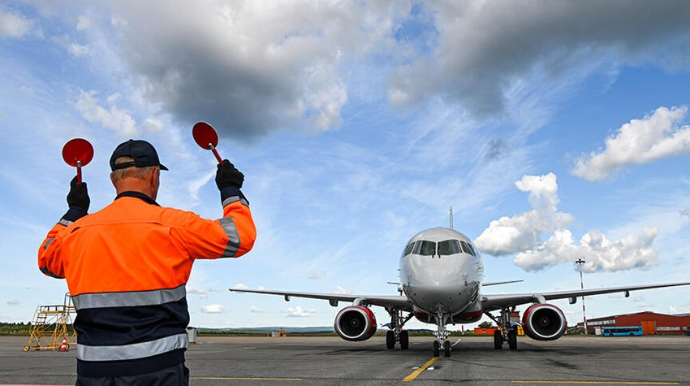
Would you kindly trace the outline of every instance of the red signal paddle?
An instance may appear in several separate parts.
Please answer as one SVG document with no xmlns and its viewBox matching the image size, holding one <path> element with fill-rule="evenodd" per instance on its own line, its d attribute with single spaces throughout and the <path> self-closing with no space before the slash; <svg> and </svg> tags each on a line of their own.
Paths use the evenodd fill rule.
<svg viewBox="0 0 690 386">
<path fill-rule="evenodd" d="M 82 183 L 81 168 L 89 163 L 92 159 L 94 154 L 94 150 L 91 144 L 87 140 L 79 138 L 74 138 L 66 143 L 63 147 L 62 154 L 64 161 L 69 165 L 77 168 L 77 179 L 79 186 Z"/>
<path fill-rule="evenodd" d="M 216 149 L 216 147 L 218 144 L 218 136 L 214 128 L 209 124 L 205 122 L 197 122 L 193 127 L 193 136 L 196 143 L 201 147 L 205 149 L 210 149 L 213 153 L 219 163 L 222 164 L 222 160 L 219 154 Z"/>
</svg>

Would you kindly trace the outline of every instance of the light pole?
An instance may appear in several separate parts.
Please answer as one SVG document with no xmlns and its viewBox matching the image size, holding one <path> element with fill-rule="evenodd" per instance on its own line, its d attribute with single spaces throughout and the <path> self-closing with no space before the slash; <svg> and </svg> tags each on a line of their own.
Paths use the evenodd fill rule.
<svg viewBox="0 0 690 386">
<path fill-rule="evenodd" d="M 584 335 L 587 335 L 588 331 L 587 330 L 587 322 L 585 310 L 585 298 L 583 294 L 582 298 L 583 320 L 584 331 Z M 580 258 L 574 262 L 578 264 L 580 276 L 581 285 L 581 289 L 584 290 L 583 279 L 582 270 L 582 266 L 585 262 L 586 261 L 581 258 Z"/>
</svg>

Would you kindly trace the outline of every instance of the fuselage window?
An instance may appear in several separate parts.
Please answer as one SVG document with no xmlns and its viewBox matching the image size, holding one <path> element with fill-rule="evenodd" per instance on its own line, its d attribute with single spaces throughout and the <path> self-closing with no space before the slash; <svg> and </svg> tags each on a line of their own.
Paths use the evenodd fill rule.
<svg viewBox="0 0 690 386">
<path fill-rule="evenodd" d="M 414 246 L 413 253 L 426 256 L 434 256 L 436 252 L 436 243 L 430 241 L 422 240 L 416 242 Z"/>
<path fill-rule="evenodd" d="M 448 240 L 442 241 L 438 243 L 438 251 L 439 255 L 450 255 L 457 254 L 461 253 L 460 245 L 458 240 Z"/>
<path fill-rule="evenodd" d="M 473 250 L 470 246 L 469 244 L 464 241 L 460 241 L 462 248 L 464 252 L 473 256 L 475 255 Z"/>
</svg>

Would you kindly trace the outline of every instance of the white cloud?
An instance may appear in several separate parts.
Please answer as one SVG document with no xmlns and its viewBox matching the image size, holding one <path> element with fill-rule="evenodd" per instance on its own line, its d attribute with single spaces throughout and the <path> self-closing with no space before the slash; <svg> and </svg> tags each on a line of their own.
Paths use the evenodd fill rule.
<svg viewBox="0 0 690 386">
<path fill-rule="evenodd" d="M 618 271 L 639 268 L 645 269 L 658 264 L 658 255 L 652 244 L 658 234 L 658 228 L 645 228 L 640 236 L 631 235 L 616 241 L 610 241 L 599 231 L 590 231 L 583 236 L 578 244 L 574 242 L 571 231 L 564 229 L 555 231 L 547 241 L 536 248 L 519 253 L 515 259 L 515 264 L 526 271 L 537 271 L 560 264 L 572 263 L 580 258 L 587 262 L 582 266 L 583 272 L 608 271 Z"/>
<path fill-rule="evenodd" d="M 475 241 L 481 251 L 497 256 L 517 254 L 514 261 L 517 266 L 527 271 L 536 271 L 561 264 L 571 263 L 581 258 L 587 262 L 582 268 L 586 272 L 602 271 L 617 271 L 638 268 L 645 269 L 658 264 L 658 255 L 652 244 L 660 231 L 655 227 L 645 228 L 640 235 L 631 235 L 615 241 L 610 241 L 598 230 L 588 231 L 577 243 L 568 227 L 574 220 L 572 215 L 558 211 L 558 188 L 556 176 L 551 173 L 543 176 L 525 176 L 515 184 L 518 189 L 529 193 L 529 200 L 533 210 L 509 218 L 503 217 L 492 222 Z M 544 242 L 541 237 L 550 233 L 549 238 Z"/>
<path fill-rule="evenodd" d="M 682 216 L 690 218 L 690 208 L 685 208 L 687 209 L 680 210 L 679 212 Z"/>
<path fill-rule="evenodd" d="M 266 312 L 262 309 L 256 306 L 251 306 L 250 308 L 250 312 L 253 313 L 264 313 Z"/>
<path fill-rule="evenodd" d="M 301 306 L 297 306 L 293 308 L 288 308 L 287 317 L 309 317 L 316 312 L 313 310 L 304 310 Z"/>
<path fill-rule="evenodd" d="M 536 247 L 540 240 L 540 235 L 558 228 L 562 228 L 566 226 L 573 220 L 570 214 L 557 211 L 558 199 L 557 192 L 558 188 L 556 175 L 550 172 L 548 175 L 538 176 L 525 176 L 514 184 L 518 189 L 524 192 L 529 192 L 529 200 L 533 208 L 531 211 L 511 217 L 502 217 L 498 220 L 491 221 L 489 227 L 483 231 L 475 241 L 481 251 L 497 256 L 508 255 Z"/>
<path fill-rule="evenodd" d="M 100 124 L 104 127 L 111 129 L 118 133 L 124 137 L 133 137 L 137 132 L 135 121 L 126 110 L 120 108 L 115 104 L 119 96 L 115 94 L 108 97 L 109 108 L 102 107 L 95 98 L 96 92 L 92 90 L 88 92 L 81 90 L 79 95 L 75 104 L 76 109 L 81 113 L 83 118 L 90 122 L 95 122 Z"/>
<path fill-rule="evenodd" d="M 238 283 L 232 287 L 232 289 L 236 289 L 245 290 L 250 288 L 246 285 L 242 283 Z"/>
<path fill-rule="evenodd" d="M 335 294 L 339 294 L 343 295 L 352 294 L 352 290 L 349 290 L 344 288 L 340 286 L 338 286 L 333 293 Z"/>
<path fill-rule="evenodd" d="M 21 305 L 22 303 L 22 302 L 16 299 L 6 300 L 6 305 L 9 307 L 16 307 Z"/>
<path fill-rule="evenodd" d="M 663 158 L 690 152 L 690 125 L 679 126 L 689 111 L 686 106 L 669 108 L 660 107 L 650 116 L 646 116 L 642 119 L 634 119 L 620 127 L 615 134 L 606 139 L 604 150 L 598 153 L 594 152 L 577 160 L 576 165 L 572 172 L 573 174 L 591 181 L 604 181 L 614 172 L 628 165 L 649 163 Z"/>
<path fill-rule="evenodd" d="M 348 100 L 347 86 L 341 73 L 344 59 L 357 59 L 362 53 L 381 50 L 390 40 L 390 14 L 404 14 L 407 10 L 406 3 L 396 6 L 382 6 L 357 2 L 343 3 L 336 1 L 291 1 L 233 2 L 225 4 L 203 1 L 191 8 L 185 1 L 168 0 L 137 3 L 114 2 L 112 20 L 119 46 L 131 69 L 142 77 L 148 99 L 161 104 L 179 120 L 192 122 L 201 115 L 226 135 L 233 137 L 258 137 L 284 128 L 320 130 L 329 130 L 341 126 L 341 109 Z M 149 23 L 151 14 L 158 15 L 156 23 Z"/>
<path fill-rule="evenodd" d="M 33 25 L 33 22 L 23 16 L 6 11 L 0 7 L 0 37 L 21 38 L 29 34 Z"/>
<path fill-rule="evenodd" d="M 189 294 L 197 294 L 202 295 L 200 294 L 205 294 L 205 291 L 202 289 L 198 287 L 188 285 L 187 287 L 186 285 L 186 292 Z"/>
<path fill-rule="evenodd" d="M 690 305 L 670 305 L 669 308 L 669 314 L 673 315 L 684 314 L 690 313 Z"/>
<path fill-rule="evenodd" d="M 223 306 L 219 304 L 211 304 L 209 305 L 205 305 L 201 307 L 201 312 L 206 313 L 224 313 L 226 312 L 224 306 Z"/>
<path fill-rule="evenodd" d="M 77 24 L 76 26 L 76 30 L 81 32 L 87 30 L 92 27 L 91 26 L 91 20 L 88 16 L 82 15 L 81 14 L 78 18 Z"/>
</svg>

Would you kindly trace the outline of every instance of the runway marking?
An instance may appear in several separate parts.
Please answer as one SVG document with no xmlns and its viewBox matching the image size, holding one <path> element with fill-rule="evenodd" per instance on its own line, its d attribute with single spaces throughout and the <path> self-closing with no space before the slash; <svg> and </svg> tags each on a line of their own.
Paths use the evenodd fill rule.
<svg viewBox="0 0 690 386">
<path fill-rule="evenodd" d="M 190 379 L 197 380 L 232 380 L 255 381 L 302 381 L 302 378 L 284 378 L 256 377 L 250 378 L 252 377 L 190 377 Z"/>
<path fill-rule="evenodd" d="M 408 382 L 412 381 L 420 374 L 424 371 L 440 357 L 435 357 L 430 360 L 424 365 L 403 379 L 404 382 Z"/>
<path fill-rule="evenodd" d="M 636 385 L 640 386 L 645 385 L 680 385 L 680 382 L 641 382 L 619 381 L 513 381 L 510 383 L 517 384 L 569 384 L 592 385 Z"/>
</svg>

